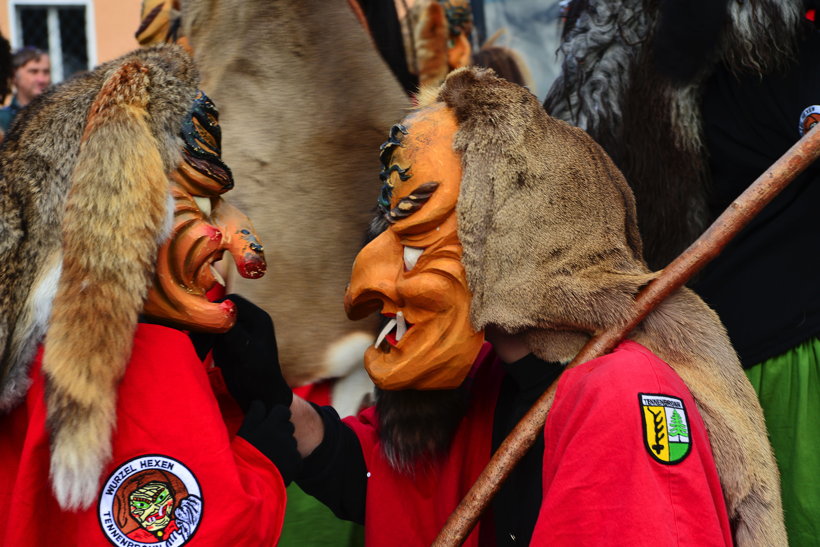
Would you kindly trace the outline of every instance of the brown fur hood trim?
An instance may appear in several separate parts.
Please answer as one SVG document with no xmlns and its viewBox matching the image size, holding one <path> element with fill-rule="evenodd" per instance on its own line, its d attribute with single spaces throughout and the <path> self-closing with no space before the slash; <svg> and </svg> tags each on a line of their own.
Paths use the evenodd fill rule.
<svg viewBox="0 0 820 547">
<path fill-rule="evenodd" d="M 530 92 L 496 77 L 491 70 L 465 69 L 452 73 L 435 96 L 427 94 L 424 104 L 435 98 L 453 108 L 459 124 L 454 146 L 462 156 L 463 176 L 457 210 L 464 265 L 473 295 L 471 316 L 476 329 L 492 324 L 512 332 L 525 332 L 531 351 L 546 362 L 571 360 L 591 334 L 622 322 L 638 290 L 655 276 L 642 260 L 633 196 L 623 177 L 601 148 L 584 132 L 548 116 Z M 692 392 L 707 427 L 737 545 L 786 545 L 777 468 L 768 441 L 762 410 L 717 316 L 693 292 L 682 288 L 652 312 L 629 337 L 651 349 L 678 373 Z"/>
<path fill-rule="evenodd" d="M 176 46 L 162 46 L 131 53 L 61 85 L 34 101 L 22 114 L 0 151 L 2 174 L 0 193 L 0 262 L 4 267 L 0 282 L 0 347 L 3 355 L 0 400 L 4 409 L 12 408 L 25 394 L 30 360 L 45 335 L 43 369 L 46 379 L 48 426 L 51 436 L 51 474 L 55 494 L 62 508 L 86 508 L 96 497 L 100 475 L 110 456 L 110 440 L 116 417 L 116 389 L 130 355 L 134 331 L 154 269 L 158 244 L 168 236 L 170 221 L 168 174 L 179 162 L 178 136 L 182 121 L 196 92 L 198 76 L 188 55 Z"/>
<path fill-rule="evenodd" d="M 463 174 L 457 210 L 460 239 L 464 249 L 463 260 L 473 295 L 471 317 L 476 330 L 492 323 L 510 332 L 545 329 L 591 333 L 621 322 L 637 291 L 653 277 L 643 263 L 632 195 L 624 178 L 599 146 L 584 132 L 546 115 L 536 98 L 525 89 L 500 79 L 490 70 L 465 69 L 451 73 L 437 97 L 454 110 L 459 126 L 454 146 L 462 156 Z M 560 355 L 546 354 L 538 356 L 547 361 L 567 361 L 575 355 L 572 348 Z"/>
</svg>

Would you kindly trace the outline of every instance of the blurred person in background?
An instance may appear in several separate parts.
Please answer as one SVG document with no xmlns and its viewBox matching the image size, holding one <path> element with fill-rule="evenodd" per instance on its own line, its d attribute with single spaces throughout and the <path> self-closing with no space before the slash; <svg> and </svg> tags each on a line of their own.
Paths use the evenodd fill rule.
<svg viewBox="0 0 820 547">
<path fill-rule="evenodd" d="M 471 65 L 493 69 L 497 75 L 509 81 L 528 88 L 532 91 L 534 87 L 532 76 L 526 63 L 521 55 L 513 49 L 496 44 L 505 30 L 501 29 L 485 42 L 480 49 L 472 54 Z"/>
<path fill-rule="evenodd" d="M 51 83 L 50 64 L 48 53 L 35 47 L 26 46 L 14 52 L 12 59 L 14 94 L 11 104 L 7 107 L 0 109 L 0 128 L 5 134 L 18 112 L 36 97 L 45 91 Z"/>
</svg>

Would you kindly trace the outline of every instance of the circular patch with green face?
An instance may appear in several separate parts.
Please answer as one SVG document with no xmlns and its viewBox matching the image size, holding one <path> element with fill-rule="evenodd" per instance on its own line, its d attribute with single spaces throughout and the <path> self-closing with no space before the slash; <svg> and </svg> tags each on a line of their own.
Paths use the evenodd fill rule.
<svg viewBox="0 0 820 547">
<path fill-rule="evenodd" d="M 182 546 L 191 539 L 201 520 L 203 504 L 200 486 L 193 472 L 178 460 L 162 455 L 152 455 L 138 457 L 122 463 L 110 474 L 103 484 L 98 505 L 98 515 L 103 534 L 113 545 L 123 545 L 163 547 L 167 545 Z"/>
</svg>

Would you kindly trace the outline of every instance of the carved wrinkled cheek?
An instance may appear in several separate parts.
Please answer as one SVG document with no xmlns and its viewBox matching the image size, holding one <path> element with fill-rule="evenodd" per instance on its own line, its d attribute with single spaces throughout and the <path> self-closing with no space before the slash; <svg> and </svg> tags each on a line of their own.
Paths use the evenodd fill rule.
<svg viewBox="0 0 820 547">
<path fill-rule="evenodd" d="M 405 302 L 407 307 L 433 311 L 445 311 L 450 309 L 454 306 L 453 297 L 455 287 L 453 282 L 445 276 L 430 272 L 431 273 L 420 273 L 409 277 L 401 276 L 396 284 L 396 288 L 399 298 Z"/>
</svg>

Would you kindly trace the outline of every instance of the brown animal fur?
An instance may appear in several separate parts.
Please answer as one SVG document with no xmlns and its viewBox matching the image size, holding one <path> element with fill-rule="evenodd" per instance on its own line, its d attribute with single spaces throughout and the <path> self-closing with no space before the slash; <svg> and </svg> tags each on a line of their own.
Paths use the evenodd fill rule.
<svg viewBox="0 0 820 547">
<path fill-rule="evenodd" d="M 409 103 L 344 0 L 224 0 L 220 1 L 184 0 L 183 5 L 183 32 L 190 40 L 203 76 L 203 87 L 219 106 L 223 131 L 223 158 L 231 165 L 238 184 L 232 195 L 236 203 L 252 218 L 264 244 L 270 267 L 265 277 L 252 283 L 230 278 L 229 286 L 265 308 L 276 321 L 282 367 L 289 382 L 299 384 L 347 373 L 351 368 L 360 367 L 363 350 L 374 339 L 375 321 L 354 323 L 347 320 L 340 302 L 379 190 L 375 154 L 393 120 L 400 118 Z"/>
<path fill-rule="evenodd" d="M 636 196 L 647 261 L 652 268 L 662 268 L 687 247 L 709 224 L 707 196 L 710 181 L 701 125 L 700 103 L 704 83 L 719 62 L 735 73 L 764 74 L 787 65 L 792 60 L 803 9 L 802 0 L 759 0 L 703 2 L 703 10 L 695 3 L 636 0 L 574 0 L 560 49 L 563 58 L 561 73 L 552 86 L 544 104 L 550 114 L 587 130 L 625 173 Z M 716 50 L 691 49 L 705 46 L 702 40 L 692 47 L 676 37 L 689 34 L 699 36 L 704 27 L 719 29 L 720 35 L 707 41 L 719 40 Z M 677 54 L 662 71 L 658 68 L 659 49 Z M 681 82 L 679 57 L 694 68 Z M 728 9 L 727 20 L 718 15 Z"/>
<path fill-rule="evenodd" d="M 436 97 L 454 110 L 459 123 L 454 147 L 462 154 L 463 176 L 457 209 L 464 262 L 473 296 L 471 314 L 476 329 L 492 324 L 511 332 L 525 333 L 531 351 L 546 361 L 570 361 L 591 334 L 623 322 L 638 290 L 655 276 L 642 260 L 633 196 L 624 178 L 599 146 L 582 131 L 546 115 L 534 96 L 524 89 L 497 78 L 491 71 L 464 69 L 451 74 Z M 682 288 L 648 316 L 629 337 L 649 348 L 676 370 L 691 391 L 707 426 L 737 545 L 782 545 L 786 543 L 780 500 L 778 473 L 768 440 L 761 408 L 717 317 L 694 293 Z"/>
<path fill-rule="evenodd" d="M 1 148 L 0 219 L 2 271 L 0 277 L 2 316 L 0 347 L 3 351 L 2 401 L 5 409 L 13 406 L 26 393 L 29 364 L 36 347 L 46 333 L 43 368 L 46 378 L 48 425 L 51 435 L 51 474 L 56 497 L 63 508 L 87 507 L 94 499 L 103 465 L 109 456 L 111 432 L 116 414 L 116 387 L 129 357 L 133 333 L 153 271 L 157 245 L 168 234 L 168 173 L 177 165 L 179 154 L 177 133 L 196 90 L 197 75 L 187 55 L 178 48 L 168 46 L 135 52 L 71 80 L 37 99 L 23 113 Z"/>
</svg>

